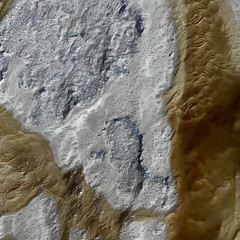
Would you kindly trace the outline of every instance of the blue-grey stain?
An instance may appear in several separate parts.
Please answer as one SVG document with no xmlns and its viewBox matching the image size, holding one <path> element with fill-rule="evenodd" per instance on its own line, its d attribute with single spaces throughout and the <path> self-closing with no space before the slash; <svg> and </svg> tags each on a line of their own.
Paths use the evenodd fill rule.
<svg viewBox="0 0 240 240">
<path fill-rule="evenodd" d="M 124 0 L 122 0 L 121 5 L 122 3 L 120 10 L 119 9 L 119 14 L 121 14 L 125 12 L 126 8 L 126 1 Z"/>
<path fill-rule="evenodd" d="M 7 58 L 4 54 L 6 53 L 4 52 L 6 51 L 2 50 L 0 52 L 0 80 L 1 82 L 4 78 L 5 73 L 9 70 L 8 69 L 9 62 Z"/>
<path fill-rule="evenodd" d="M 45 87 L 43 87 L 39 89 L 38 93 L 41 94 L 46 91 Z"/>
<path fill-rule="evenodd" d="M 104 157 L 106 153 L 102 150 L 93 150 L 92 152 L 91 150 L 90 157 L 90 158 L 97 159 L 98 159 L 102 160 Z"/>
<path fill-rule="evenodd" d="M 0 71 L 0 81 L 4 80 L 3 79 L 3 71 Z"/>
<path fill-rule="evenodd" d="M 135 26 L 139 37 L 140 37 L 144 30 L 142 18 L 139 14 L 137 14 L 135 19 L 136 21 L 136 22 Z"/>
<path fill-rule="evenodd" d="M 107 129 L 107 138 L 111 145 L 111 150 L 110 152 L 111 160 L 110 160 L 113 165 L 119 172 L 119 177 L 121 185 L 124 189 L 124 191 L 129 191 L 129 189 L 137 194 L 139 193 L 143 186 L 145 170 L 142 165 L 142 136 L 139 132 L 137 127 L 128 116 L 123 118 L 118 118 L 111 121 Z"/>
</svg>

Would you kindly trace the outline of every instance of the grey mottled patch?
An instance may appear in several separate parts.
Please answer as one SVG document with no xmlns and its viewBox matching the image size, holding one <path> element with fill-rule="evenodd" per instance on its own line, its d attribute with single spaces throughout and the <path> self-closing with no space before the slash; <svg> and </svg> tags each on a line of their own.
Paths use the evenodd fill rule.
<svg viewBox="0 0 240 240">
<path fill-rule="evenodd" d="M 124 117 L 126 118 L 116 119 L 111 121 L 107 129 L 107 138 L 108 142 L 111 146 L 110 153 L 110 162 L 113 168 L 115 168 L 118 175 L 118 191 L 123 194 L 132 193 L 138 194 L 141 189 L 144 176 L 142 171 L 141 165 L 142 141 L 142 136 L 132 121 L 128 117 Z"/>
<path fill-rule="evenodd" d="M 43 93 L 43 89 L 46 94 L 33 94 L 33 102 L 30 117 L 35 125 L 40 125 L 57 118 L 62 119 L 66 118 L 71 109 L 76 105 L 84 107 L 88 106 L 94 102 L 102 93 L 103 88 L 110 77 L 114 78 L 120 75 L 128 75 L 128 60 L 137 52 L 136 42 L 143 32 L 143 22 L 140 11 L 130 8 L 125 2 L 117 1 L 66 1 L 57 3 L 50 1 L 43 1 L 35 0 L 31 1 L 19 1 L 7 21 L 3 21 L 0 32 L 1 36 L 1 42 L 4 50 L 19 57 L 25 64 L 25 68 L 17 75 L 18 88 L 31 89 L 38 93 Z M 0 64 L 0 81 L 3 77 L 3 72 L 7 69 Z"/>
<path fill-rule="evenodd" d="M 3 215 L 0 218 L 0 239 L 1 239 L 10 235 L 14 237 L 19 240 L 60 240 L 60 232 L 59 223 L 58 219 L 56 206 L 54 201 L 51 197 L 41 194 L 34 199 L 27 205 L 23 208 L 15 213 L 11 214 Z"/>
</svg>

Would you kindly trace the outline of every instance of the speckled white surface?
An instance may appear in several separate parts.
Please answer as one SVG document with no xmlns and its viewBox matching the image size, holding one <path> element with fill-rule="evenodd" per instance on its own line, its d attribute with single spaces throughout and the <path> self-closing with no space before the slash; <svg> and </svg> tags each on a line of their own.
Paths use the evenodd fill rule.
<svg viewBox="0 0 240 240">
<path fill-rule="evenodd" d="M 122 231 L 121 240 L 146 240 L 144 239 L 153 240 L 167 240 L 166 233 L 166 227 L 164 223 L 163 222 L 155 221 L 151 221 L 145 222 L 133 222 L 123 227 Z"/>
<path fill-rule="evenodd" d="M 56 206 L 54 201 L 51 197 L 41 194 L 34 199 L 23 208 L 15 213 L 9 214 L 4 215 L 0 217 L 0 239 L 6 239 L 3 237 L 14 237 L 19 240 L 55 240 L 60 239 L 60 232 Z"/>
<path fill-rule="evenodd" d="M 230 4 L 235 15 L 236 19 L 240 25 L 240 1 L 236 0 L 228 0 Z"/>
</svg>

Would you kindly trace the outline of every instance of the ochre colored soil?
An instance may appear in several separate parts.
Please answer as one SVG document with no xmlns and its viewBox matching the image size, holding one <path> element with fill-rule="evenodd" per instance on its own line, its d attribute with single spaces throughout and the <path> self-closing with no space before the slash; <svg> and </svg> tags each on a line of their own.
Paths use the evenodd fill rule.
<svg viewBox="0 0 240 240">
<path fill-rule="evenodd" d="M 178 34 L 179 64 L 173 87 L 166 98 L 168 119 L 174 131 L 172 142 L 171 165 L 180 198 L 180 204 L 176 211 L 168 217 L 170 240 L 223 240 L 234 239 L 239 229 L 239 197 L 238 178 L 240 150 L 240 80 L 239 63 L 234 59 L 232 46 L 231 31 L 237 30 L 233 26 L 229 29 L 221 8 L 226 1 L 206 0 L 184 0 L 176 1 L 172 0 L 170 5 L 174 8 L 173 16 Z M 227 18 L 233 13 L 225 11 Z"/>
</svg>

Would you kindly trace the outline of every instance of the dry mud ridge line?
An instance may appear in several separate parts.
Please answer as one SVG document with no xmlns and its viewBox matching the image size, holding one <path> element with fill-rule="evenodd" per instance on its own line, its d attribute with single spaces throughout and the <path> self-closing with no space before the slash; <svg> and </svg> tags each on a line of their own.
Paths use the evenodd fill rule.
<svg viewBox="0 0 240 240">
<path fill-rule="evenodd" d="M 169 236 L 171 240 L 189 239 L 193 240 L 212 239 L 222 240 L 239 239 L 238 233 L 239 229 L 239 171 L 240 129 L 239 125 L 240 115 L 239 101 L 240 97 L 240 82 L 239 59 L 235 58 L 237 49 L 233 49 L 234 41 L 240 41 L 233 38 L 234 32 L 239 30 L 227 1 L 209 0 L 196 0 L 174 1 L 170 0 L 173 17 L 178 34 L 179 65 L 176 73 L 174 86 L 168 94 L 166 101 L 169 122 L 174 130 L 174 135 L 172 139 L 172 152 L 171 157 L 172 171 L 177 183 L 177 188 L 180 198 L 180 204 L 176 211 L 169 218 Z"/>
</svg>

